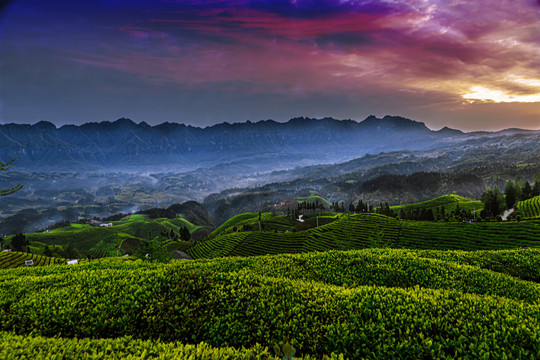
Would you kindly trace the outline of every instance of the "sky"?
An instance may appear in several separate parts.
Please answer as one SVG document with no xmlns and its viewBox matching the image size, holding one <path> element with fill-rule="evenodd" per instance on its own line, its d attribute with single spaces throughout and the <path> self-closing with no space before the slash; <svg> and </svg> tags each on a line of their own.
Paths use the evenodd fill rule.
<svg viewBox="0 0 540 360">
<path fill-rule="evenodd" d="M 446 126 L 463 130 L 495 130 L 512 127 L 540 129 L 540 0 L 377 0 L 160 0 L 154 1 L 132 0 L 15 0 L 1 3 L 0 18 L 0 123 L 35 123 L 44 119 L 57 125 L 109 121 L 124 117 L 153 125 L 168 121 L 204 127 L 223 122 L 239 122 L 271 119 L 283 121 L 299 116 L 362 120 L 368 116 L 398 115 L 425 122 L 433 130 Z"/>
</svg>

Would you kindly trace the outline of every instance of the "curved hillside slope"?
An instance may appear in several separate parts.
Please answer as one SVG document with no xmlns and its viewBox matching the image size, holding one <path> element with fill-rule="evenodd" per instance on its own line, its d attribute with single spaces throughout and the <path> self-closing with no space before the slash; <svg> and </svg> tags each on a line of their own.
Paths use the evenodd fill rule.
<svg viewBox="0 0 540 360">
<path fill-rule="evenodd" d="M 465 250 L 489 250 L 512 249 L 523 247 L 540 247 L 540 220 L 516 222 L 482 222 L 478 223 L 460 222 L 437 222 L 407 221 L 370 213 L 371 214 L 342 215 L 332 222 L 328 224 L 302 231 L 293 232 L 261 231 L 244 231 L 222 234 L 206 240 L 189 249 L 188 253 L 195 258 L 210 258 L 226 256 L 246 256 L 285 253 L 298 253 L 314 251 L 359 249 L 373 247 L 386 247 L 412 249 Z M 242 220 L 249 222 L 251 218 Z"/>
<path fill-rule="evenodd" d="M 525 218 L 536 218 L 540 217 L 540 196 L 536 196 L 527 200 L 518 202 L 517 207 L 518 214 L 519 214 Z"/>
</svg>

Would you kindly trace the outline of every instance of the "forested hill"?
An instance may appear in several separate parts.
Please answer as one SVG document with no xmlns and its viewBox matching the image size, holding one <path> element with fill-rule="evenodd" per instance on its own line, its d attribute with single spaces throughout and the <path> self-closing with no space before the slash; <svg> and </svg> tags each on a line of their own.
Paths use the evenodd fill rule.
<svg viewBox="0 0 540 360">
<path fill-rule="evenodd" d="M 174 123 L 163 123 L 153 127 L 144 122 L 137 124 L 125 118 L 112 122 L 88 123 L 80 126 L 66 125 L 59 128 L 48 122 L 42 122 L 32 125 L 8 124 L 0 126 L 0 159 L 18 158 L 16 168 L 36 171 L 86 171 L 113 168 L 113 169 L 178 170 L 194 169 L 223 163 L 240 162 L 252 164 L 254 171 L 268 170 L 320 163 L 333 163 L 353 159 L 368 153 L 406 149 L 417 150 L 435 147 L 481 136 L 497 135 L 497 133 L 476 133 L 467 134 L 446 128 L 439 131 L 432 131 L 422 123 L 400 117 L 388 116 L 381 119 L 371 116 L 360 122 L 350 120 L 295 118 L 285 123 L 279 123 L 271 120 L 230 124 L 224 123 L 205 128 L 200 128 Z"/>
</svg>

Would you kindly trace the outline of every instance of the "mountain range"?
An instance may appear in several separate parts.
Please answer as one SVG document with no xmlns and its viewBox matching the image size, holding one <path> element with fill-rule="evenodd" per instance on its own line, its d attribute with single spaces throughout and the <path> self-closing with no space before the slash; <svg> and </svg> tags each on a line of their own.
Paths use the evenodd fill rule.
<svg viewBox="0 0 540 360">
<path fill-rule="evenodd" d="M 42 121 L 33 125 L 10 124 L 0 125 L 0 159 L 7 160 L 17 156 L 16 168 L 20 170 L 37 171 L 75 171 L 80 172 L 102 170 L 186 171 L 223 164 L 240 162 L 259 172 L 317 164 L 327 164 L 341 162 L 360 157 L 366 154 L 400 150 L 421 150 L 452 144 L 473 138 L 531 132 L 526 130 L 512 129 L 496 133 L 481 132 L 467 133 L 445 127 L 438 131 L 431 130 L 423 123 L 397 116 L 387 116 L 380 118 L 370 116 L 361 122 L 329 118 L 317 119 L 301 117 L 282 123 L 271 120 L 230 124 L 224 123 L 204 128 L 175 123 L 167 123 L 151 126 L 144 122 L 137 124 L 130 120 L 123 118 L 113 122 L 87 123 L 79 126 L 67 125 L 57 128 L 54 124 Z"/>
</svg>

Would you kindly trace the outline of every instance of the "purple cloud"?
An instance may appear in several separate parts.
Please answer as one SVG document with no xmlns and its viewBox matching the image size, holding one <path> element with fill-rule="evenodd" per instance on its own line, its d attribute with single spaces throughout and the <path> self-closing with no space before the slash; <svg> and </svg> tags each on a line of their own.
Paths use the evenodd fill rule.
<svg viewBox="0 0 540 360">
<path fill-rule="evenodd" d="M 531 100 L 540 90 L 535 81 L 540 80 L 540 31 L 536 2 L 528 0 L 507 1 L 483 0 L 472 2 L 467 1 L 413 0 L 405 2 L 391 1 L 270 0 L 105 1 L 94 3 L 55 0 L 51 2 L 30 1 L 13 3 L 5 20 L 0 25 L 4 31 L 0 43 L 5 50 L 0 58 L 4 65 L 5 87 L 28 93 L 21 81 L 30 71 L 43 79 L 77 78 L 93 84 L 100 79 L 101 85 L 91 89 L 98 96 L 100 91 L 142 94 L 149 97 L 165 88 L 170 92 L 205 91 L 216 93 L 214 106 L 219 107 L 233 95 L 240 97 L 251 95 L 297 99 L 320 106 L 322 99 L 328 98 L 328 115 L 332 115 L 336 97 L 350 103 L 351 112 L 348 117 L 359 117 L 376 111 L 358 109 L 371 106 L 381 109 L 389 102 L 374 100 L 378 96 L 403 104 L 403 115 L 429 113 L 425 109 L 437 106 L 442 111 L 469 108 L 472 102 L 492 101 L 487 95 L 500 91 L 503 99 Z M 102 73 L 114 73 L 114 84 L 106 77 L 95 76 Z M 476 98 L 464 97 L 474 89 L 488 89 L 474 92 Z M 3 97 L 9 99 L 17 95 L 4 92 Z M 33 86 L 32 91 L 40 92 L 39 87 Z M 259 114 L 265 119 L 272 114 Z M 9 100 L 3 105 L 9 109 Z"/>
</svg>

